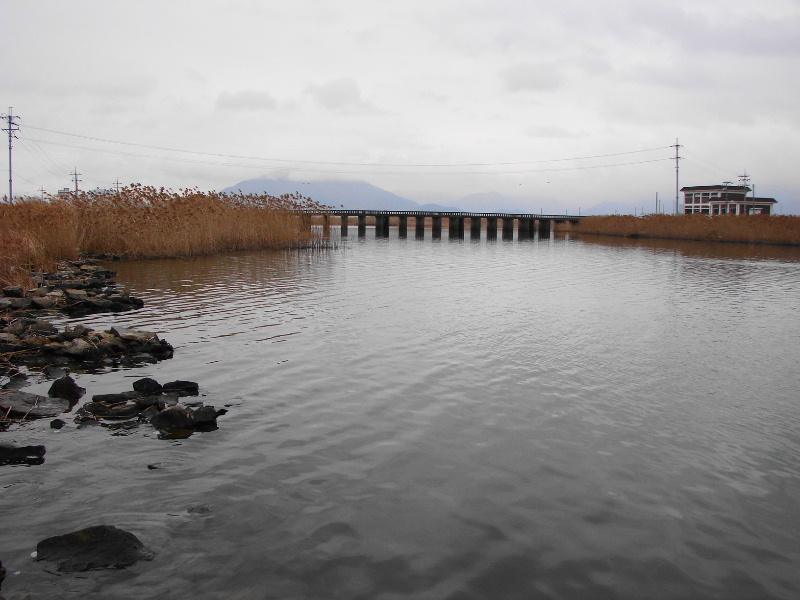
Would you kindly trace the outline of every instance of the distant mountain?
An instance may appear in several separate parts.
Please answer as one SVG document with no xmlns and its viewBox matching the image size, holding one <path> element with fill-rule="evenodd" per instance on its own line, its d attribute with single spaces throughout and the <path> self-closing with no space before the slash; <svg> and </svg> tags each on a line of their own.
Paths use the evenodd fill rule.
<svg viewBox="0 0 800 600">
<path fill-rule="evenodd" d="M 264 179 L 245 180 L 222 190 L 223 194 L 239 192 L 257 194 L 267 194 L 275 196 L 298 193 L 319 203 L 337 208 L 375 210 L 457 210 L 452 207 L 430 204 L 423 205 L 362 181 L 335 181 L 297 182 L 286 180 Z"/>
</svg>

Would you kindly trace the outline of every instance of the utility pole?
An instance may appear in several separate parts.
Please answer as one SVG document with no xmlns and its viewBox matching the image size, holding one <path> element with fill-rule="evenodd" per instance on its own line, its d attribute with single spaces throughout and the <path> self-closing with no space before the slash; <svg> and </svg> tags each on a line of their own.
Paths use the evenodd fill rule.
<svg viewBox="0 0 800 600">
<path fill-rule="evenodd" d="M 121 185 L 118 178 L 117 178 L 114 183 L 117 195 L 119 195 L 120 185 Z"/>
<path fill-rule="evenodd" d="M 75 167 L 74 172 L 70 174 L 73 178 L 74 184 L 74 190 L 77 194 L 78 190 L 79 192 L 78 183 L 82 181 L 78 179 L 78 176 L 83 174 L 81 174 L 77 173 L 77 167 Z"/>
<path fill-rule="evenodd" d="M 740 184 L 743 188 L 747 188 L 749 184 L 750 179 L 745 169 L 744 174 L 739 176 Z M 748 214 L 746 201 L 743 205 L 746 214 Z M 747 194 L 747 190 L 743 189 L 745 201 Z"/>
<path fill-rule="evenodd" d="M 6 126 L 2 130 L 8 132 L 8 162 L 9 182 L 8 187 L 9 189 L 8 202 L 13 205 L 13 187 L 12 164 L 12 143 L 15 136 L 14 132 L 19 130 L 19 126 L 14 120 L 20 117 L 13 115 L 12 107 L 9 107 L 7 115 L 0 115 L 0 117 L 6 121 Z"/>
<path fill-rule="evenodd" d="M 679 161 L 681 158 L 679 155 L 679 148 L 683 146 L 679 145 L 678 138 L 676 138 L 676 143 L 671 147 L 675 147 L 675 158 L 674 156 L 675 164 L 676 179 L 675 188 L 675 215 L 677 215 L 679 210 Z"/>
</svg>

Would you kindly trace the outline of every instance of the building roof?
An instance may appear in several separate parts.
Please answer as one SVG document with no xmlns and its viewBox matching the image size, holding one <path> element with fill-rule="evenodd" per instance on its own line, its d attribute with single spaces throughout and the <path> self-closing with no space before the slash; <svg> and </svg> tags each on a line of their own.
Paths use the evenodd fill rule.
<svg viewBox="0 0 800 600">
<path fill-rule="evenodd" d="M 744 186 L 729 185 L 727 186 L 720 184 L 719 185 L 703 186 L 688 186 L 684 187 L 679 191 L 700 191 L 704 190 L 725 191 L 735 193 L 750 192 L 751 188 Z"/>
</svg>

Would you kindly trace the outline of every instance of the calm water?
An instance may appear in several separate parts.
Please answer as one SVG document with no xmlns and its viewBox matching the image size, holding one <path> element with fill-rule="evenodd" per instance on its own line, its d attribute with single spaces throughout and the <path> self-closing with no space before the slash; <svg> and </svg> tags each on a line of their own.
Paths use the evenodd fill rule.
<svg viewBox="0 0 800 600">
<path fill-rule="evenodd" d="M 75 375 L 90 395 L 125 390 L 140 377 L 198 380 L 207 403 L 231 408 L 216 431 L 181 440 L 162 440 L 150 426 L 51 430 L 45 421 L 0 434 L 0 440 L 48 446 L 44 465 L 0 467 L 1 558 L 9 573 L 3 586 L 5 598 L 383 599 L 747 599 L 800 598 L 800 396 L 798 391 L 800 250 L 657 242 L 635 244 L 606 239 L 506 241 L 375 240 L 369 230 L 367 240 L 350 239 L 323 253 L 245 253 L 187 261 L 156 261 L 115 265 L 120 282 L 147 302 L 143 311 L 80 320 L 101 329 L 118 323 L 160 333 L 177 348 L 174 360 L 116 372 Z M 84 577 L 50 575 L 28 556 L 41 538 L 104 522 L 135 532 L 158 557 L 125 570 L 93 572 Z M 28 391 L 46 392 L 50 382 L 35 378 Z"/>
</svg>

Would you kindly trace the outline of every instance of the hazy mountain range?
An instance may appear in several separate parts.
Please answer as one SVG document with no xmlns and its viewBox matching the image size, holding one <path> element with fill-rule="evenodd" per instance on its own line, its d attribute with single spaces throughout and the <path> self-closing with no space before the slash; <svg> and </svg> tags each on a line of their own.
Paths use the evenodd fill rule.
<svg viewBox="0 0 800 600">
<path fill-rule="evenodd" d="M 409 210 L 526 213 L 542 211 L 546 214 L 566 214 L 572 212 L 553 202 L 531 209 L 531 205 L 542 204 L 541 200 L 514 198 L 493 192 L 472 194 L 458 199 L 447 205 L 435 204 L 422 204 L 362 181 L 335 181 L 299 182 L 276 179 L 253 179 L 243 181 L 223 189 L 222 193 L 233 193 L 238 192 L 278 196 L 297 193 L 321 203 L 336 208 L 378 210 Z M 642 213 L 642 203 L 606 202 L 580 208 L 581 215 L 627 214 Z M 779 198 L 779 213 L 784 214 L 800 213 L 800 201 L 789 202 Z M 674 204 L 665 201 L 667 213 Z M 645 212 L 651 212 L 655 206 L 644 206 Z"/>
</svg>

